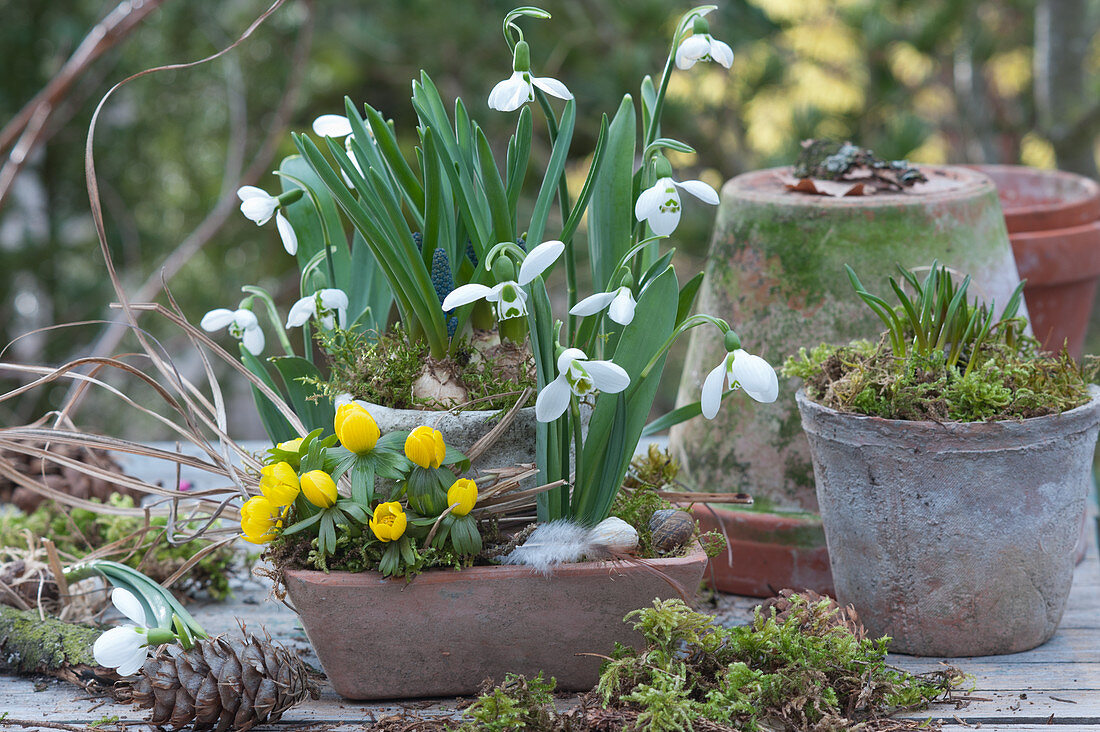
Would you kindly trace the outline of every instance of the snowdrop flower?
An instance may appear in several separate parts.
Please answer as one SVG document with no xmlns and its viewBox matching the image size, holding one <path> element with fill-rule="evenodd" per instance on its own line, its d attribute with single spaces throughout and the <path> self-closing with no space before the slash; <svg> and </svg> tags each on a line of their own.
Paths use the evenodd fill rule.
<svg viewBox="0 0 1100 732">
<path fill-rule="evenodd" d="M 498 321 L 527 315 L 526 299 L 527 295 L 522 288 L 544 272 L 560 257 L 565 247 L 561 241 L 551 240 L 542 243 L 528 253 L 521 264 L 517 280 L 505 280 L 492 287 L 475 283 L 463 285 L 453 290 L 444 298 L 442 309 L 446 312 L 477 300 L 484 299 L 492 304 Z"/>
<path fill-rule="evenodd" d="M 290 310 L 286 324 L 286 328 L 302 326 L 312 317 L 316 318 L 323 329 L 330 330 L 338 323 L 341 328 L 346 327 L 346 313 L 349 302 L 347 294 L 340 289 L 329 288 L 318 291 L 311 295 L 299 299 Z"/>
<path fill-rule="evenodd" d="M 723 359 L 707 376 L 702 387 L 700 400 L 702 415 L 707 419 L 713 419 L 717 414 L 728 381 L 729 389 L 742 388 L 748 396 L 759 402 L 770 403 L 776 400 L 778 393 L 778 382 L 776 372 L 763 358 L 750 354 L 738 347 L 727 353 Z"/>
<path fill-rule="evenodd" d="M 296 254 L 298 246 L 297 237 L 292 226 L 280 210 L 302 196 L 302 189 L 294 189 L 278 197 L 270 195 L 265 191 L 254 186 L 244 186 L 238 189 L 237 194 L 241 202 L 240 209 L 246 217 L 261 226 L 274 216 L 279 234 L 285 249 L 291 255 Z"/>
<path fill-rule="evenodd" d="M 635 207 L 635 215 L 638 221 L 647 221 L 654 234 L 661 236 L 668 236 L 677 228 L 681 215 L 680 189 L 707 203 L 716 206 L 719 202 L 719 197 L 712 187 L 700 180 L 693 180 L 678 182 L 669 177 L 660 177 L 654 185 L 640 194 Z"/>
<path fill-rule="evenodd" d="M 352 131 L 351 125 L 347 118 L 341 115 L 335 114 L 326 114 L 320 116 L 313 121 L 312 126 L 314 133 L 321 137 L 326 137 L 341 138 L 350 135 Z"/>
<path fill-rule="evenodd" d="M 312 128 L 315 134 L 322 137 L 345 138 L 344 143 L 346 152 L 351 164 L 362 177 L 363 171 L 352 149 L 352 142 L 354 137 L 351 124 L 346 117 L 336 114 L 325 114 L 316 118 L 312 124 Z M 354 184 L 341 168 L 340 173 L 349 188 L 354 188 Z M 372 135 L 371 128 L 367 127 L 368 134 Z"/>
<path fill-rule="evenodd" d="M 611 320 L 621 325 L 627 325 L 631 323 L 634 317 L 636 302 L 630 288 L 626 286 L 621 286 L 614 291 L 597 293 L 580 301 L 569 311 L 571 315 L 589 316 L 606 309 Z"/>
<path fill-rule="evenodd" d="M 246 349 L 255 356 L 263 352 L 265 345 L 265 338 L 256 316 L 251 310 L 242 308 L 234 311 L 224 308 L 219 308 L 207 312 L 200 321 L 200 327 L 207 332 L 213 332 L 227 327 L 230 335 L 242 341 Z"/>
<path fill-rule="evenodd" d="M 562 82 L 550 77 L 535 77 L 531 74 L 528 43 L 520 41 L 515 45 L 513 66 L 514 71 L 511 76 L 495 85 L 488 98 L 488 106 L 496 111 L 509 112 L 514 111 L 527 103 L 535 100 L 534 89 L 537 88 L 546 93 L 561 99 L 572 99 L 573 95 Z"/>
<path fill-rule="evenodd" d="M 715 39 L 710 35 L 708 23 L 700 15 L 694 19 L 693 30 L 693 35 L 682 41 L 677 49 L 675 59 L 676 66 L 681 69 L 690 69 L 697 61 L 713 61 L 728 69 L 731 67 L 734 57 L 732 50 L 728 44 Z"/>
<path fill-rule="evenodd" d="M 585 353 L 579 349 L 570 348 L 563 351 L 558 358 L 557 365 L 559 373 L 558 377 L 540 392 L 536 401 L 536 419 L 541 422 L 550 422 L 561 416 L 568 407 L 571 394 L 582 397 L 596 390 L 611 393 L 622 392 L 630 383 L 630 377 L 623 368 L 609 361 L 589 361 Z"/>
<path fill-rule="evenodd" d="M 93 655 L 97 664 L 104 667 L 116 669 L 120 676 L 127 676 L 135 673 L 143 666 L 148 654 L 148 640 L 147 636 L 148 624 L 141 602 L 133 593 L 121 588 L 114 588 L 111 596 L 114 607 L 137 625 L 124 625 L 109 629 L 97 638 L 93 646 Z"/>
</svg>

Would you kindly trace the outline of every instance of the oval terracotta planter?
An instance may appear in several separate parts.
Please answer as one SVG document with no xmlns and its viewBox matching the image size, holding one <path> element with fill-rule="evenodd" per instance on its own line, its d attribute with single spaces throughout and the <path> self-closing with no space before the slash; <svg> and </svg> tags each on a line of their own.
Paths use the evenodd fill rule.
<svg viewBox="0 0 1100 732">
<path fill-rule="evenodd" d="M 556 678 L 559 690 L 584 691 L 594 687 L 602 659 L 576 653 L 610 654 L 616 642 L 640 644 L 641 638 L 621 620 L 631 610 L 651 606 L 654 599 L 679 597 L 671 583 L 679 584 L 690 597 L 700 584 L 707 557 L 699 547 L 684 557 L 641 560 L 637 563 L 597 562 L 561 565 L 547 578 L 526 567 L 486 566 L 460 570 L 431 570 L 406 583 L 404 579 L 384 579 L 377 572 L 351 573 L 286 570 L 286 589 L 329 679 L 337 693 L 353 700 L 467 695 L 476 693 L 487 678 L 500 682 L 507 672 Z"/>
<path fill-rule="evenodd" d="M 1074 548 L 1091 481 L 1091 466 L 1100 424 L 1100 388 L 1092 387 L 1093 399 L 1088 404 L 1060 415 L 1010 422 L 968 423 L 907 422 L 840 413 L 809 400 L 801 389 L 795 397 L 811 447 L 818 495 L 838 602 L 853 604 L 872 637 L 891 635 L 893 651 L 918 655 L 971 656 L 1012 653 L 1030 649 L 1050 639 L 1059 624 L 1073 578 Z"/>
<path fill-rule="evenodd" d="M 1024 292 L 1034 333 L 1046 349 L 1056 351 L 1066 344 L 1071 355 L 1080 360 L 1100 274 L 1100 184 L 1077 174 L 1006 165 L 971 166 L 989 177 L 997 187 L 1020 277 L 1027 280 Z"/>
</svg>

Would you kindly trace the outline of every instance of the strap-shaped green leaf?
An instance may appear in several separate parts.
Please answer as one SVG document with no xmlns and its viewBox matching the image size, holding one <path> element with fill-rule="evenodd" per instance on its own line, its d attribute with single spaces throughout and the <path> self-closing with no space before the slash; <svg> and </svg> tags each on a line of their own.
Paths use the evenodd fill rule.
<svg viewBox="0 0 1100 732">
<path fill-rule="evenodd" d="M 606 158 L 601 166 L 593 186 L 592 198 L 588 208 L 589 251 L 593 283 L 603 283 L 609 280 L 618 261 L 630 247 L 634 218 L 633 179 L 635 171 L 636 115 L 631 95 L 625 95 L 609 127 Z"/>
<path fill-rule="evenodd" d="M 553 147 L 550 160 L 535 203 L 528 232 L 529 245 L 534 247 L 543 241 L 546 225 L 553 200 L 558 188 L 558 183 L 564 171 L 575 125 L 576 106 L 575 101 L 571 99 L 565 105 L 558 129 L 558 134 Z"/>
<path fill-rule="evenodd" d="M 303 383 L 302 379 L 306 377 L 321 379 L 321 375 L 316 366 L 301 357 L 283 357 L 270 359 L 281 376 L 292 405 L 308 431 L 323 428 L 327 434 L 332 431 L 335 412 L 331 402 L 323 396 L 319 398 L 315 387 Z"/>
</svg>

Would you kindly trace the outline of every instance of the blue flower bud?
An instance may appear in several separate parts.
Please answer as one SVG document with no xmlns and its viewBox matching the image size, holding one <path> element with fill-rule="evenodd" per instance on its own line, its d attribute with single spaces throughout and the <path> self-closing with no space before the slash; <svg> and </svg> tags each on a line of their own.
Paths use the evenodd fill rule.
<svg viewBox="0 0 1100 732">
<path fill-rule="evenodd" d="M 431 271 L 431 280 L 440 303 L 441 304 L 449 293 L 454 289 L 452 275 L 448 257 L 445 251 L 441 248 L 437 247 L 433 253 Z"/>
</svg>

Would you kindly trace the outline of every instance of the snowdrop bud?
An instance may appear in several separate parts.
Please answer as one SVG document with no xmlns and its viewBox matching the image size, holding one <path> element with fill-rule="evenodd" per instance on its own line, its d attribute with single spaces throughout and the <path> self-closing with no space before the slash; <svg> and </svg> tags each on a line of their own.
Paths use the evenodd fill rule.
<svg viewBox="0 0 1100 732">
<path fill-rule="evenodd" d="M 726 332 L 724 338 L 724 344 L 727 352 L 733 352 L 740 348 L 741 348 L 741 343 L 738 335 L 731 329 Z"/>
<path fill-rule="evenodd" d="M 528 44 L 524 41 L 520 41 L 515 45 L 514 54 L 513 69 L 517 72 L 530 72 L 530 54 Z"/>
<path fill-rule="evenodd" d="M 492 273 L 497 282 L 515 281 L 515 266 L 511 259 L 506 255 L 501 255 L 496 257 L 492 265 Z"/>
<path fill-rule="evenodd" d="M 280 207 L 284 208 L 301 199 L 304 194 L 303 188 L 293 188 L 277 196 Z"/>
</svg>

